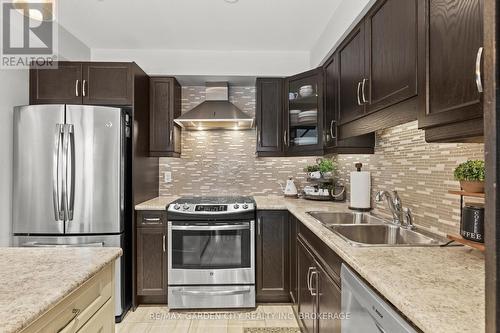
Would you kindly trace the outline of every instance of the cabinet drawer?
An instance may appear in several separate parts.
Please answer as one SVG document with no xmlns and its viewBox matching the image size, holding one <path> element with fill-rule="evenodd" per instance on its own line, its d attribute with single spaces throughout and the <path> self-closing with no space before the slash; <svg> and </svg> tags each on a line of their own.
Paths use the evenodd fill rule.
<svg viewBox="0 0 500 333">
<path fill-rule="evenodd" d="M 167 216 L 165 211 L 138 211 L 137 216 L 137 226 L 140 227 L 153 227 L 157 226 L 161 227 L 167 225 Z"/>
<path fill-rule="evenodd" d="M 108 300 L 102 307 L 77 333 L 95 333 L 97 332 L 102 333 L 111 333 L 115 332 L 114 310 L 114 306 L 112 300 Z"/>
<path fill-rule="evenodd" d="M 109 299 L 112 304 L 113 280 L 113 264 L 107 267 L 89 280 L 77 290 L 64 299 L 52 309 L 50 310 L 31 325 L 26 328 L 23 332 L 54 332 L 69 333 L 76 332 L 105 304 Z M 112 311 L 111 317 L 114 321 L 114 315 Z"/>
</svg>

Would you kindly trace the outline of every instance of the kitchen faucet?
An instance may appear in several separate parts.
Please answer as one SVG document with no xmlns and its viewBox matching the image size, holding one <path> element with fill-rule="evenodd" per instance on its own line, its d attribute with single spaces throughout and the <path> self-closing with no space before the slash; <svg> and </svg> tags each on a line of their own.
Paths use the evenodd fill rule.
<svg viewBox="0 0 500 333">
<path fill-rule="evenodd" d="M 410 229 L 414 229 L 413 220 L 410 208 L 402 208 L 402 203 L 397 191 L 393 191 L 393 194 L 387 191 L 379 191 L 376 195 L 375 202 L 382 202 L 385 197 L 389 209 L 393 216 L 393 223 L 402 227 Z"/>
</svg>

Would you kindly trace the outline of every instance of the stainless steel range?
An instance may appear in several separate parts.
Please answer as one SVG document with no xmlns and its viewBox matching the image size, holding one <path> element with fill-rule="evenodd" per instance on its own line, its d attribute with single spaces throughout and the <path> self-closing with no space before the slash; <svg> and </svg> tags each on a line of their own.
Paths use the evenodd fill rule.
<svg viewBox="0 0 500 333">
<path fill-rule="evenodd" d="M 170 309 L 219 308 L 240 308 L 255 307 L 255 201 L 250 197 L 182 197 L 168 206 L 168 303 Z"/>
</svg>

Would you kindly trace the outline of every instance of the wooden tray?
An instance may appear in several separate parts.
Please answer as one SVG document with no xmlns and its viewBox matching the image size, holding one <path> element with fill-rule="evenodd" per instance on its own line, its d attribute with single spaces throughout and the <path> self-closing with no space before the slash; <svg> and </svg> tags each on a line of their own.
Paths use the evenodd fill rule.
<svg viewBox="0 0 500 333">
<path fill-rule="evenodd" d="M 485 245 L 482 243 L 480 243 L 464 239 L 463 237 L 458 235 L 453 235 L 449 234 L 448 233 L 447 238 L 454 241 L 465 245 L 476 249 L 482 252 L 485 252 Z"/>
</svg>

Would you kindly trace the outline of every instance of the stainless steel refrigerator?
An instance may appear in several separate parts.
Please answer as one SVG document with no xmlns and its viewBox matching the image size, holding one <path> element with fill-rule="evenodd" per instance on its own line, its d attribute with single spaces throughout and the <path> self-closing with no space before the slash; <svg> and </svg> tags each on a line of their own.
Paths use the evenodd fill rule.
<svg viewBox="0 0 500 333">
<path fill-rule="evenodd" d="M 124 247 L 125 241 L 124 227 L 126 212 L 126 157 L 128 137 L 130 133 L 129 116 L 125 109 L 109 107 L 73 105 L 34 105 L 14 107 L 13 220 L 14 246 L 42 247 L 55 246 L 63 247 L 84 246 Z M 125 269 L 125 260 L 122 256 L 116 263 L 116 316 L 121 316 L 126 305 L 124 293 Z"/>
</svg>

